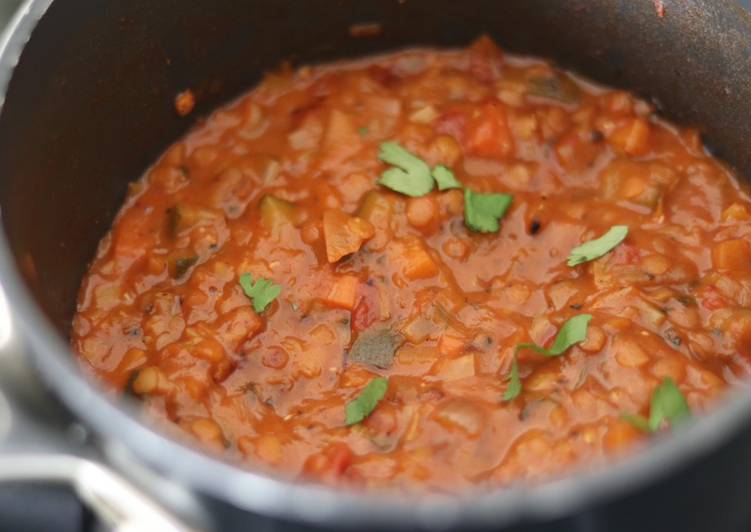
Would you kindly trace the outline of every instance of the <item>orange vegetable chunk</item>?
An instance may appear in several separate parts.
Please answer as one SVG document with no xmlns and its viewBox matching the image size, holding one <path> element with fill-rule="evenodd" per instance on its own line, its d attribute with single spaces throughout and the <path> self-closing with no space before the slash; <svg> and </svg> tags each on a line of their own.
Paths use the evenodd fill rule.
<svg viewBox="0 0 751 532">
<path fill-rule="evenodd" d="M 751 247 L 745 240 L 739 239 L 732 239 L 716 244 L 712 249 L 712 257 L 714 268 L 725 269 L 740 269 L 747 268 L 751 263 Z"/>
<path fill-rule="evenodd" d="M 466 148 L 469 153 L 484 157 L 495 157 L 504 158 L 513 154 L 514 149 L 513 138 L 507 122 L 506 112 L 500 103 L 488 103 L 472 117 L 468 124 Z"/>
<path fill-rule="evenodd" d="M 363 243 L 374 236 L 374 226 L 369 222 L 359 217 L 349 215 L 339 210 L 329 209 L 323 213 L 323 230 L 326 247 L 327 258 L 329 262 L 334 263 L 343 257 L 359 250 Z"/>
<path fill-rule="evenodd" d="M 433 277 L 438 273 L 438 267 L 433 259 L 419 239 L 408 239 L 404 249 L 404 267 L 403 271 L 405 276 L 409 279 L 421 279 Z"/>
<path fill-rule="evenodd" d="M 356 301 L 356 294 L 359 282 L 357 277 L 350 275 L 341 275 L 336 278 L 333 283 L 327 291 L 323 299 L 327 303 L 335 307 L 341 307 L 350 310 L 354 308 Z"/>
</svg>

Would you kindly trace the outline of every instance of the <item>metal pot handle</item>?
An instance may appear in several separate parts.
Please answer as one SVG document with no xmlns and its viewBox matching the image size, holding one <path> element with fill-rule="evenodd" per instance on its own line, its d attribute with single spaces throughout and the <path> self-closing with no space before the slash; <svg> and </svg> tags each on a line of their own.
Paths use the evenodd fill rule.
<svg viewBox="0 0 751 532">
<path fill-rule="evenodd" d="M 15 333 L 4 296 L 0 288 L 0 482 L 18 482 L 64 484 L 70 485 L 81 500 L 110 528 L 119 532 L 151 531 L 186 532 L 191 529 L 102 461 L 95 446 L 88 441 L 87 432 L 48 394 L 23 355 L 25 351 L 20 338 Z"/>
<path fill-rule="evenodd" d="M 81 500 L 111 529 L 119 531 L 158 531 L 184 532 L 190 529 L 112 468 L 107 466 L 95 446 L 86 441 L 86 432 L 47 392 L 24 356 L 25 350 L 20 338 L 15 334 L 5 297 L 0 286 L 0 483 L 15 482 L 69 484 Z M 4 32 L 0 31 L 0 49 L 9 46 L 11 30 L 21 24 L 35 24 L 47 8 L 50 2 L 37 4 L 37 9 L 33 11 L 31 1 L 25 0 Z M 14 62 L 20 52 L 20 44 L 16 43 L 16 49 L 6 55 L 8 61 Z"/>
</svg>

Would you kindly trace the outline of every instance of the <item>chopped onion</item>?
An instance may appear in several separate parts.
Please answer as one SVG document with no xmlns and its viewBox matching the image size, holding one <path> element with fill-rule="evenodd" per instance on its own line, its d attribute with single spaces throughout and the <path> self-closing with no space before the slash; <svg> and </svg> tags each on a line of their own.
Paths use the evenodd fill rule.
<svg viewBox="0 0 751 532">
<path fill-rule="evenodd" d="M 429 124 L 433 122 L 438 116 L 438 112 L 432 105 L 428 105 L 412 113 L 409 118 L 412 122 L 423 124 Z"/>
</svg>

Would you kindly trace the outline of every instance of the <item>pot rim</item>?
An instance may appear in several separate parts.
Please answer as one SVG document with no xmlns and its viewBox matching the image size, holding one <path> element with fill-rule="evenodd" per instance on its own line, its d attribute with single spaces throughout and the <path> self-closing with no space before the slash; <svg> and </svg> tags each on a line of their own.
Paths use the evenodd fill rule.
<svg viewBox="0 0 751 532">
<path fill-rule="evenodd" d="M 30 347 L 29 353 L 44 381 L 73 413 L 106 439 L 121 442 L 138 459 L 165 477 L 245 510 L 271 517 L 336 527 L 361 525 L 406 527 L 411 525 L 434 529 L 446 529 L 457 523 L 498 525 L 525 520 L 538 521 L 562 517 L 655 482 L 678 470 L 683 464 L 714 451 L 740 431 L 751 418 L 751 393 L 730 392 L 723 405 L 709 415 L 696 419 L 670 436 L 656 438 L 654 442 L 630 456 L 591 470 L 580 470 L 568 476 L 534 486 L 517 485 L 486 491 L 471 491 L 455 497 L 429 494 L 418 499 L 392 494 L 341 491 L 323 486 L 290 482 L 234 466 L 157 432 L 131 408 L 108 397 L 79 370 L 69 347 L 40 309 L 16 266 L 4 229 L 0 234 L 0 277 L 15 324 Z M 9 81 L 23 49 L 39 19 L 44 15 L 53 0 L 26 0 L 0 40 L 0 114 Z"/>
</svg>

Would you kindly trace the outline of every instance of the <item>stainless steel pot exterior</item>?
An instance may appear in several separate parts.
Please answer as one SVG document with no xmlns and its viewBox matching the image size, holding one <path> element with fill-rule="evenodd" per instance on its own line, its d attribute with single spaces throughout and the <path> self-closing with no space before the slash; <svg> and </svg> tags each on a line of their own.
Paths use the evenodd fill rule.
<svg viewBox="0 0 751 532">
<path fill-rule="evenodd" d="M 140 174 L 165 147 L 191 125 L 173 113 L 172 97 L 187 86 L 200 95 L 196 117 L 251 86 L 263 72 L 287 58 L 303 63 L 365 54 L 408 45 L 459 45 L 486 31 L 511 50 L 549 56 L 596 79 L 656 97 L 670 118 L 703 125 L 710 145 L 746 174 L 751 170 L 751 153 L 744 145 L 751 132 L 751 24 L 747 15 L 730 0 L 665 0 L 662 18 L 651 0 L 524 0 L 452 2 L 448 0 L 310 0 L 303 2 L 276 0 L 152 1 L 32 0 L 0 53 L 0 88 L 10 80 L 0 118 L 0 205 L 4 230 L 0 236 L 0 277 L 40 375 L 61 401 L 107 442 L 116 442 L 128 453 L 120 465 L 133 458 L 165 478 L 196 491 L 213 514 L 217 529 L 332 528 L 516 529 L 524 525 L 538 530 L 591 530 L 605 525 L 608 530 L 732 529 L 751 515 L 745 496 L 745 478 L 751 467 L 751 394 L 738 395 L 719 411 L 629 460 L 536 487 L 523 487 L 450 499 L 433 497 L 412 501 L 386 496 L 345 493 L 264 477 L 206 456 L 156 433 L 126 406 L 112 401 L 79 374 L 65 340 L 82 273 L 124 196 L 127 182 Z M 350 23 L 382 22 L 382 37 L 354 40 L 346 33 Z"/>
</svg>

